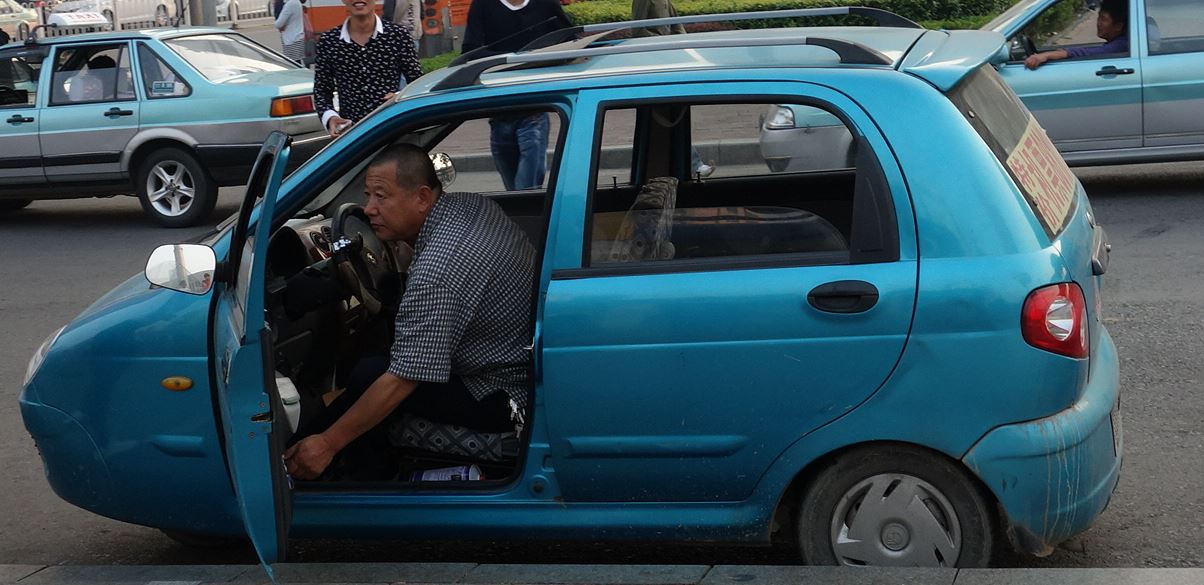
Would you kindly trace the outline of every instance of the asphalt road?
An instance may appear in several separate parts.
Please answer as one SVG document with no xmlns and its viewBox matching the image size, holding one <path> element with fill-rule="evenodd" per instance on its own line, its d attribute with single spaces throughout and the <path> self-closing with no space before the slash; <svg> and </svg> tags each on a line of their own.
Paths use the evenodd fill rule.
<svg viewBox="0 0 1204 585">
<path fill-rule="evenodd" d="M 1121 355 L 1126 435 L 1126 461 L 1122 480 L 1110 508 L 1086 535 L 1045 559 L 1007 558 L 1005 565 L 1047 567 L 1204 567 L 1204 470 L 1197 464 L 1204 459 L 1204 387 L 1204 330 L 1204 193 L 1204 163 L 1078 169 L 1115 248 L 1105 288 L 1104 313 Z M 16 399 L 28 358 L 47 334 L 75 316 L 95 298 L 141 268 L 154 245 L 184 240 L 208 228 L 165 230 L 149 225 L 134 198 L 36 202 L 24 211 L 0 218 L 0 445 L 0 563 L 57 564 L 137 564 L 254 563 L 254 553 L 245 546 L 222 551 L 183 548 L 154 530 L 105 519 L 66 504 L 49 491 L 33 444 L 21 422 Z M 292 561 L 405 561 L 649 563 L 793 563 L 793 553 L 786 549 L 711 548 L 616 545 L 531 545 L 523 543 L 460 543 L 299 541 L 291 549 Z M 241 189 L 224 189 L 213 223 L 235 210 Z"/>
</svg>

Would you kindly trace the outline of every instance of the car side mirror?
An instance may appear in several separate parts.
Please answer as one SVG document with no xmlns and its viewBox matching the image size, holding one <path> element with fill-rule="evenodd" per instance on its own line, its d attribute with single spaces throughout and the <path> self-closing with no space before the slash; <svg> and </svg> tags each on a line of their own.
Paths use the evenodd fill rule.
<svg viewBox="0 0 1204 585">
<path fill-rule="evenodd" d="M 455 167 L 450 156 L 442 152 L 437 153 L 433 153 L 429 155 L 434 166 L 437 175 L 441 183 L 443 190 L 446 191 L 454 182 L 457 176 Z"/>
<path fill-rule="evenodd" d="M 196 244 L 160 245 L 153 251 L 148 260 L 144 273 L 147 280 L 153 285 L 189 294 L 202 295 L 210 291 L 216 278 L 217 266 L 216 256 L 213 250 L 207 246 Z"/>
</svg>

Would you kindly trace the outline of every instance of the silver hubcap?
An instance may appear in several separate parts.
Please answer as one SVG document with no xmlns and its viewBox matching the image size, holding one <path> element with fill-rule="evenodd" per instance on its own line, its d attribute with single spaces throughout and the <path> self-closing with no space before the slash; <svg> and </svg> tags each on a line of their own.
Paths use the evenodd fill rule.
<svg viewBox="0 0 1204 585">
<path fill-rule="evenodd" d="M 840 499 L 834 512 L 830 528 L 831 540 L 836 558 L 844 565 L 900 566 L 954 566 L 959 555 L 961 542 L 960 524 L 952 506 L 946 497 L 930 484 L 913 476 L 898 474 L 884 474 L 871 477 L 857 484 Z"/>
<path fill-rule="evenodd" d="M 167 216 L 174 217 L 187 212 L 193 203 L 195 195 L 195 184 L 192 176 L 184 165 L 176 161 L 162 161 L 154 166 L 148 175 L 146 189 L 149 201 L 157 213 Z"/>
</svg>

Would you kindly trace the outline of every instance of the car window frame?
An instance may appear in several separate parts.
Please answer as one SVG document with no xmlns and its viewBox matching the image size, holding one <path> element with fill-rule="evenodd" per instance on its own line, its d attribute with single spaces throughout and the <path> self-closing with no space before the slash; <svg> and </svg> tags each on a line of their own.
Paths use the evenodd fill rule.
<svg viewBox="0 0 1204 585">
<path fill-rule="evenodd" d="M 879 155 L 866 138 L 863 130 L 837 105 L 826 100 L 809 96 L 759 92 L 739 95 L 680 94 L 642 98 L 622 98 L 598 101 L 591 147 L 590 180 L 582 220 L 581 268 L 556 269 L 555 279 L 565 279 L 738 270 L 889 263 L 900 261 L 900 238 L 893 194 L 885 175 Z M 881 228 L 878 235 L 889 244 L 887 252 L 880 257 L 858 257 L 854 239 L 860 232 L 855 191 L 851 234 L 848 250 L 833 252 L 803 252 L 663 260 L 649 260 L 591 266 L 591 247 L 593 235 L 592 213 L 594 206 L 606 111 L 658 104 L 658 103 L 696 105 L 750 104 L 796 104 L 821 108 L 836 116 L 852 133 L 857 149 L 858 164 L 852 171 L 856 174 L 861 173 L 860 162 L 865 153 L 871 154 L 874 169 L 866 169 L 874 186 L 874 208 L 878 211 L 876 222 Z M 633 185 L 641 185 L 647 181 L 642 144 L 633 144 Z M 693 141 L 692 133 L 687 133 L 687 142 L 673 150 L 687 152 Z M 796 171 L 792 173 L 775 173 L 782 176 L 810 174 Z M 749 179 L 745 176 L 727 178 L 733 180 Z"/>
<path fill-rule="evenodd" d="M 100 46 L 123 46 L 121 50 L 130 56 L 131 42 L 127 39 L 120 39 L 111 41 L 95 41 L 55 45 L 49 59 L 51 68 L 45 103 L 48 108 L 68 106 L 90 105 L 114 103 L 135 102 L 139 100 L 135 82 L 135 91 L 132 97 L 121 97 L 114 86 L 112 99 L 55 102 L 54 97 L 55 76 L 57 72 L 59 55 L 65 50 L 78 50 L 82 48 Z M 121 61 L 119 53 L 115 68 L 119 74 Z M 134 64 L 133 58 L 127 57 L 132 69 Z"/>
<path fill-rule="evenodd" d="M 354 131 L 341 140 L 331 142 L 321 153 L 329 153 L 334 160 L 321 160 L 319 154 L 312 157 L 288 177 L 281 189 L 287 200 L 279 201 L 273 222 L 274 231 L 304 209 L 316 214 L 319 208 L 310 208 L 308 204 L 322 192 L 386 147 L 398 142 L 398 137 L 407 133 L 456 121 L 479 118 L 507 112 L 541 110 L 560 117 L 561 122 L 556 138 L 558 146 L 548 170 L 543 216 L 544 220 L 541 242 L 531 242 L 538 247 L 546 241 L 551 211 L 559 181 L 573 114 L 575 92 L 552 91 L 524 94 L 503 106 L 489 105 L 492 99 L 446 100 L 444 96 L 423 96 L 407 111 L 379 117 L 380 123 L 370 129 L 365 137 Z M 439 132 L 433 139 L 436 143 L 451 132 Z M 499 192 L 504 195 L 510 193 L 529 196 L 531 191 Z M 333 152 L 338 146 L 359 143 L 358 147 L 344 146 Z M 359 154 L 352 156 L 347 152 L 352 148 Z M 328 207 L 334 199 L 323 206 Z"/>
</svg>

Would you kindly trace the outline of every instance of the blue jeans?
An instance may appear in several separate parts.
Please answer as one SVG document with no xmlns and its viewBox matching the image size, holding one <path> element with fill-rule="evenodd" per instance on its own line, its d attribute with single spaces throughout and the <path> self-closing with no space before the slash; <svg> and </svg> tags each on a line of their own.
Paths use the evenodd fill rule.
<svg viewBox="0 0 1204 585">
<path fill-rule="evenodd" d="M 503 180 L 506 190 L 510 191 L 543 187 L 546 171 L 546 155 L 549 133 L 549 116 L 546 112 L 531 115 L 490 119 L 490 146 L 496 167 Z"/>
</svg>

